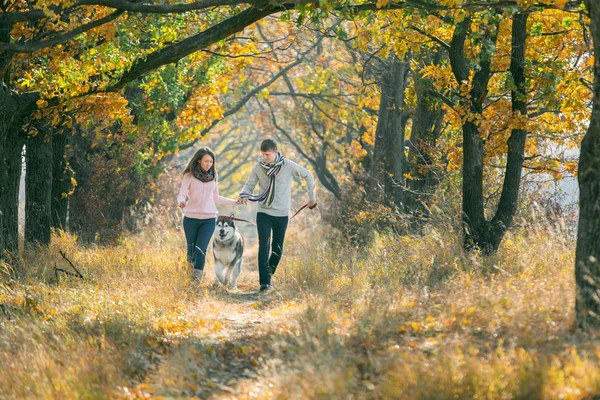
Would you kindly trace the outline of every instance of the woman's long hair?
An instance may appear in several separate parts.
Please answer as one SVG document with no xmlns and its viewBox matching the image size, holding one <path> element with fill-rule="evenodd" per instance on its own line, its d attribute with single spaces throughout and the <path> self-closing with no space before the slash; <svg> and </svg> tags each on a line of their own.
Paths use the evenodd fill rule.
<svg viewBox="0 0 600 400">
<path fill-rule="evenodd" d="M 212 171 L 212 172 L 216 178 L 216 174 L 217 176 L 216 169 L 216 157 L 213 151 L 209 147 L 205 147 L 199 149 L 194 155 L 186 167 L 181 174 L 182 176 L 187 173 L 191 173 L 194 174 L 196 170 L 194 169 L 199 166 L 199 162 L 206 154 L 210 155 L 213 161 L 212 167 L 206 172 Z"/>
</svg>

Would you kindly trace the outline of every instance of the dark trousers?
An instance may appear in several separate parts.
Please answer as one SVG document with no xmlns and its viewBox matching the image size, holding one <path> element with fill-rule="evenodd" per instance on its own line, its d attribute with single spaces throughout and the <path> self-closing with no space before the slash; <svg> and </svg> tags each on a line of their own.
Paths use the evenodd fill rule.
<svg viewBox="0 0 600 400">
<path fill-rule="evenodd" d="M 271 284 L 271 275 L 274 274 L 283 254 L 283 247 L 285 235 L 288 223 L 288 217 L 279 217 L 271 216 L 267 214 L 259 212 L 256 218 L 259 243 L 258 259 L 259 273 L 259 279 L 260 285 Z"/>
<path fill-rule="evenodd" d="M 194 269 L 204 270 L 207 248 L 216 226 L 216 218 L 203 219 L 199 219 L 184 217 L 183 222 L 184 232 L 186 237 L 187 247 L 187 261 L 194 264 Z"/>
</svg>

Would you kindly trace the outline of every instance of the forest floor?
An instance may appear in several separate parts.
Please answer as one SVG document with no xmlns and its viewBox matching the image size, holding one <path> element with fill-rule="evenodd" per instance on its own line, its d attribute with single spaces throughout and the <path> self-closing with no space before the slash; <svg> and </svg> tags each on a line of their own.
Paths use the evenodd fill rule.
<svg viewBox="0 0 600 400">
<path fill-rule="evenodd" d="M 0 398 L 196 398 L 201 399 L 304 398 L 495 399 L 530 398 L 594 399 L 600 394 L 600 344 L 596 333 L 584 334 L 573 328 L 574 308 L 573 244 L 556 226 L 510 232 L 497 255 L 486 259 L 461 252 L 459 239 L 449 230 L 430 230 L 420 237 L 380 237 L 366 249 L 356 249 L 325 238 L 321 232 L 290 232 L 284 259 L 275 277 L 276 290 L 264 295 L 257 293 L 258 279 L 255 263 L 256 244 L 249 240 L 245 264 L 236 293 L 213 287 L 210 254 L 205 280 L 199 287 L 191 283 L 184 258 L 181 232 L 154 232 L 125 238 L 113 247 L 82 247 L 70 234 L 55 235 L 49 248 L 25 251 L 20 264 L 28 269 L 14 272 L 5 266 L 0 285 Z M 86 280 L 55 273 L 55 267 L 71 270 L 61 251 L 86 275 Z"/>
</svg>

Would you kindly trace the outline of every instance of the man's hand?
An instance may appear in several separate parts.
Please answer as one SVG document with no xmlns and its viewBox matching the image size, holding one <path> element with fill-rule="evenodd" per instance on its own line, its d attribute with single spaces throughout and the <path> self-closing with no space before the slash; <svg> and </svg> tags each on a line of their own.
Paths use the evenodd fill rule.
<svg viewBox="0 0 600 400">
<path fill-rule="evenodd" d="M 314 201 L 310 201 L 307 203 L 307 207 L 312 210 L 313 209 L 317 206 L 317 203 Z"/>
<path fill-rule="evenodd" d="M 247 205 L 247 200 L 242 198 L 243 197 L 239 197 L 236 202 L 236 204 L 241 205 Z"/>
<path fill-rule="evenodd" d="M 185 207 L 185 203 L 182 202 L 181 204 L 180 202 L 178 206 L 183 209 Z"/>
</svg>

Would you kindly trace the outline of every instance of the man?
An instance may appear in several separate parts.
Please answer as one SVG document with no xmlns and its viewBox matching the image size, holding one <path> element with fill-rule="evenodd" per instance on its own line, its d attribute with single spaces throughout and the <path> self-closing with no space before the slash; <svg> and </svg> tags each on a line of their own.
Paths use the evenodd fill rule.
<svg viewBox="0 0 600 400">
<path fill-rule="evenodd" d="M 288 222 L 291 198 L 291 185 L 293 176 L 302 177 L 308 183 L 309 198 L 308 207 L 312 209 L 316 204 L 315 183 L 311 173 L 291 160 L 286 159 L 278 152 L 276 142 L 270 139 L 262 140 L 260 148 L 263 160 L 254 166 L 240 195 L 240 199 L 258 202 L 256 221 L 257 225 L 259 243 L 258 260 L 260 284 L 260 292 L 272 290 L 271 277 L 275 272 L 282 256 L 284 240 Z M 254 188 L 258 182 L 260 195 L 253 195 Z"/>
</svg>

